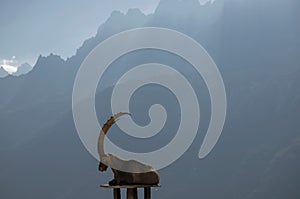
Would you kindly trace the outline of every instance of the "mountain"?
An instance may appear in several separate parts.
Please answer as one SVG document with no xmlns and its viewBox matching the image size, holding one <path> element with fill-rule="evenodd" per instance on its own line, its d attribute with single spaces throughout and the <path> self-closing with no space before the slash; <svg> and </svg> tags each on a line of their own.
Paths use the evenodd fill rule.
<svg viewBox="0 0 300 199">
<path fill-rule="evenodd" d="M 210 119 L 210 109 L 209 94 L 201 78 L 186 61 L 166 52 L 151 50 L 130 53 L 114 62 L 106 72 L 106 76 L 98 85 L 96 99 L 96 109 L 101 125 L 111 115 L 110 99 L 114 83 L 132 66 L 153 61 L 174 67 L 189 79 L 198 96 L 201 109 L 200 129 L 193 144 L 184 156 L 170 166 L 160 171 L 163 187 L 153 192 L 154 198 L 243 198 L 251 199 L 268 198 L 299 198 L 299 154 L 300 82 L 300 74 L 298 54 L 300 50 L 300 29 L 298 25 L 299 15 L 297 11 L 300 7 L 298 0 L 274 1 L 219 0 L 201 7 L 198 0 L 162 0 L 152 15 L 145 15 L 137 9 L 131 9 L 127 13 L 113 12 L 106 22 L 100 26 L 96 35 L 86 40 L 73 57 L 64 60 L 58 55 L 40 56 L 32 71 L 26 75 L 16 77 L 10 76 L 0 80 L 0 156 L 1 160 L 0 169 L 0 197 L 9 199 L 22 198 L 110 198 L 111 193 L 97 186 L 109 180 L 111 173 L 101 174 L 97 172 L 97 163 L 84 148 L 76 132 L 71 111 L 72 90 L 75 76 L 81 63 L 92 49 L 108 37 L 121 31 L 137 27 L 154 26 L 171 28 L 189 35 L 203 45 L 215 61 L 219 68 L 225 83 L 228 101 L 228 109 L 226 123 L 221 138 L 210 155 L 203 160 L 198 160 L 197 155 Z M 160 147 L 169 142 L 178 127 L 178 103 L 171 93 L 160 87 L 146 87 L 137 91 L 132 100 L 131 107 L 134 119 L 140 124 L 146 124 L 150 121 L 147 115 L 150 105 L 158 103 L 163 104 L 169 114 L 163 133 L 147 141 L 131 139 L 116 128 L 110 138 L 125 149 L 146 151 Z"/>
<path fill-rule="evenodd" d="M 22 64 L 18 67 L 18 68 L 17 72 L 12 74 L 14 76 L 18 76 L 26 74 L 32 70 L 32 66 L 30 64 L 26 63 Z"/>
<path fill-rule="evenodd" d="M 29 64 L 27 63 L 23 63 L 25 64 L 21 64 L 18 68 L 17 72 L 10 74 L 13 76 L 18 76 L 26 74 L 31 71 L 33 67 Z M 1 78 L 5 77 L 9 75 L 7 71 L 5 71 L 1 66 L 0 68 L 0 78 Z"/>
<path fill-rule="evenodd" d="M 6 77 L 8 75 L 7 71 L 5 71 L 1 66 L 0 69 L 0 78 Z"/>
</svg>

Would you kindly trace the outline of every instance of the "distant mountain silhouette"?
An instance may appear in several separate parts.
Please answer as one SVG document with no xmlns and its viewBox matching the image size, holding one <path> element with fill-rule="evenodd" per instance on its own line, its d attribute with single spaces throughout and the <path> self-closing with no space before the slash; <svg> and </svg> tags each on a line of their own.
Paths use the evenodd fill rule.
<svg viewBox="0 0 300 199">
<path fill-rule="evenodd" d="M 95 36 L 86 40 L 73 57 L 64 60 L 58 55 L 40 56 L 32 71 L 28 74 L 17 77 L 10 76 L 0 79 L 0 155 L 1 159 L 0 170 L 0 198 L 12 199 L 17 198 L 98 198 L 109 198 L 112 194 L 98 188 L 98 184 L 107 181 L 111 174 L 101 175 L 97 172 L 97 163 L 83 147 L 76 133 L 71 111 L 71 99 L 74 80 L 80 64 L 92 49 L 108 37 L 119 32 L 137 27 L 154 26 L 170 28 L 180 31 L 190 36 L 202 44 L 216 62 L 224 79 L 228 100 L 227 122 L 220 140 L 210 155 L 205 160 L 198 160 L 197 154 L 210 118 L 209 101 L 208 92 L 201 78 L 185 60 L 180 59 L 171 54 L 149 50 L 145 52 L 134 52 L 116 61 L 107 72 L 107 77 L 99 84 L 96 99 L 96 107 L 100 123 L 103 124 L 110 114 L 110 98 L 112 86 L 124 71 L 134 65 L 155 61 L 172 66 L 189 78 L 200 100 L 201 118 L 200 129 L 194 143 L 183 157 L 161 172 L 163 188 L 153 194 L 159 198 L 245 198 L 249 199 L 276 198 L 298 199 L 300 195 L 297 185 L 299 185 L 299 150 L 300 86 L 299 51 L 300 53 L 299 1 L 293 0 L 262 1 L 258 0 L 217 0 L 212 4 L 201 6 L 198 0 L 162 0 L 152 15 L 145 15 L 137 9 L 131 9 L 126 14 L 116 11 L 99 28 Z M 133 140 L 124 135 L 116 128 L 111 139 L 125 148 L 132 149 L 149 150 L 153 147 L 161 147 L 171 139 L 178 126 L 178 104 L 171 94 L 160 88 L 146 88 L 152 95 L 148 96 L 147 92 L 139 91 L 133 100 L 132 109 L 138 123 L 145 124 L 150 121 L 146 116 L 149 106 L 154 103 L 163 103 L 171 114 L 163 134 L 148 142 Z"/>
<path fill-rule="evenodd" d="M 17 72 L 12 74 L 13 76 L 17 76 L 24 75 L 31 71 L 33 69 L 31 65 L 27 63 L 23 63 L 25 64 L 21 64 L 18 68 Z"/>
<path fill-rule="evenodd" d="M 5 71 L 1 66 L 0 69 L 0 78 L 6 77 L 8 75 L 7 71 Z"/>
</svg>

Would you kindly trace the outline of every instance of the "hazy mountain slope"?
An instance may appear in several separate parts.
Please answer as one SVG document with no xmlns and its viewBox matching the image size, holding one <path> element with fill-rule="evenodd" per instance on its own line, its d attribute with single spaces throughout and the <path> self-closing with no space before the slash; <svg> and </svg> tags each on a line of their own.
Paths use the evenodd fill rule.
<svg viewBox="0 0 300 199">
<path fill-rule="evenodd" d="M 23 63 L 25 64 L 21 64 L 18 68 L 17 72 L 12 74 L 15 76 L 18 76 L 27 74 L 28 73 L 32 70 L 32 66 L 27 63 Z"/>
</svg>

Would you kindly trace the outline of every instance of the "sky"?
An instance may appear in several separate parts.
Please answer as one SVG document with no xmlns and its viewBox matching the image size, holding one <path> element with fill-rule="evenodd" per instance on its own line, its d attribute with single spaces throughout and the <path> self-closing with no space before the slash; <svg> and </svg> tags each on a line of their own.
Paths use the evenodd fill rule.
<svg viewBox="0 0 300 199">
<path fill-rule="evenodd" d="M 24 1 L 20 0 L 1 0 L 0 24 L 1 29 L 0 34 L 0 66 L 5 69 L 9 68 L 10 74 L 14 69 L 3 65 L 18 66 L 26 62 L 32 65 L 34 65 L 39 55 L 47 56 L 51 53 L 59 55 L 63 58 L 71 57 L 82 44 L 83 41 L 95 35 L 98 28 L 110 15 L 112 11 L 117 10 L 124 12 L 131 8 L 138 8 L 146 14 L 153 13 L 160 0 L 78 0 L 74 1 L 70 0 L 66 0 L 62 1 L 58 0 L 28 0 Z M 199 0 L 203 4 L 213 0 Z"/>
<path fill-rule="evenodd" d="M 74 1 L 68 0 L 61 1 L 57 0 L 49 0 L 45 1 L 35 0 L 1 0 L 0 24 L 1 29 L 0 34 L 0 61 L 2 66 L 4 61 L 5 63 L 13 61 L 19 65 L 25 62 L 33 65 L 40 54 L 45 55 L 52 53 L 60 55 L 64 58 L 74 55 L 77 49 L 82 45 L 83 41 L 95 35 L 98 28 L 110 15 L 113 10 L 118 10 L 125 12 L 130 8 L 139 8 L 145 13 L 153 13 L 160 0 L 78 0 Z"/>
</svg>

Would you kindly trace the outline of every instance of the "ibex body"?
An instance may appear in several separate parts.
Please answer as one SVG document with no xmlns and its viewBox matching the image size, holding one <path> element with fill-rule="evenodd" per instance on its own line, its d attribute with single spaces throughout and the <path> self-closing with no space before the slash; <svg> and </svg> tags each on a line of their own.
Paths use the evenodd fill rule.
<svg viewBox="0 0 300 199">
<path fill-rule="evenodd" d="M 108 166 L 106 165 L 118 165 L 118 168 L 121 168 L 121 171 L 114 168 L 111 168 L 114 175 L 114 179 L 109 182 L 110 185 L 158 185 L 160 180 L 159 174 L 158 174 L 157 170 L 150 166 L 134 160 L 124 160 L 112 154 L 105 154 L 103 145 L 105 136 L 109 129 L 115 122 L 118 118 L 129 113 L 118 113 L 110 118 L 104 125 L 101 131 L 98 142 L 98 150 L 100 158 L 99 171 L 103 172 L 107 170 Z"/>
</svg>

